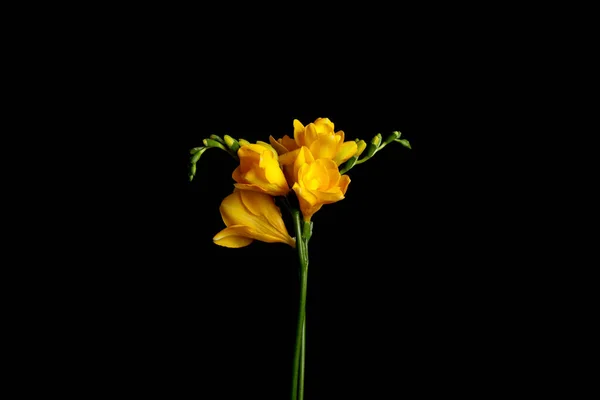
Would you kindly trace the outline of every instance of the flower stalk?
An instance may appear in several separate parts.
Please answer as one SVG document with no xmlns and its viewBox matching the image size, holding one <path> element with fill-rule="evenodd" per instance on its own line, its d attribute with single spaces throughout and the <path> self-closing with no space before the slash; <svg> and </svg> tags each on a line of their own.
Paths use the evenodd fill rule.
<svg viewBox="0 0 600 400">
<path fill-rule="evenodd" d="M 308 275 L 307 276 L 309 262 L 308 251 L 308 242 L 312 233 L 312 222 L 308 221 L 303 221 L 300 210 L 296 209 L 291 210 L 293 220 L 294 228 L 296 235 L 296 247 L 298 251 L 300 279 L 300 295 L 298 317 L 293 365 L 292 400 L 303 400 L 304 388 L 304 378 L 306 331 L 306 306 Z"/>
</svg>

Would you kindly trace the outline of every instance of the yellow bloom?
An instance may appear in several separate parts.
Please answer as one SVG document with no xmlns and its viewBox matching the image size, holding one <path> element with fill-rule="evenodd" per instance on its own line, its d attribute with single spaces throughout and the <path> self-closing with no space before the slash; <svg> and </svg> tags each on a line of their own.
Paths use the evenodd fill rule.
<svg viewBox="0 0 600 400">
<path fill-rule="evenodd" d="M 314 123 L 310 123 L 305 127 L 298 119 L 294 120 L 294 140 L 286 135 L 281 139 L 275 140 L 271 135 L 270 142 L 280 155 L 300 148 L 304 146 L 308 147 L 313 155 L 316 159 L 323 158 L 333 160 L 338 166 L 353 156 L 357 151 L 357 147 L 356 142 L 352 141 L 344 142 L 344 131 L 335 132 L 333 123 L 327 118 L 317 118 Z"/>
<path fill-rule="evenodd" d="M 295 240 L 288 233 L 281 215 L 281 211 L 275 204 L 273 199 L 270 195 L 252 191 L 235 189 L 233 193 L 223 200 L 220 207 L 220 212 L 223 220 L 227 227 L 213 237 L 214 244 L 226 247 L 237 248 L 249 245 L 253 240 L 257 240 L 270 243 L 279 242 L 295 247 Z"/>
<path fill-rule="evenodd" d="M 245 144 L 241 146 L 237 153 L 240 160 L 240 165 L 233 171 L 232 178 L 237 182 L 234 186 L 237 188 L 254 191 L 268 194 L 274 196 L 282 196 L 287 194 L 290 190 L 288 184 L 279 164 L 277 152 L 268 144 L 261 141 L 256 144 Z"/>
<path fill-rule="evenodd" d="M 281 156 L 280 160 L 285 169 L 289 180 L 293 182 L 292 188 L 295 192 L 299 201 L 301 210 L 306 221 L 310 220 L 313 214 L 319 210 L 323 204 L 327 204 L 334 203 L 344 198 L 350 179 L 348 175 L 340 175 L 338 167 L 333 160 L 322 158 L 316 160 L 308 147 L 304 146 L 302 148 L 285 154 Z"/>
</svg>

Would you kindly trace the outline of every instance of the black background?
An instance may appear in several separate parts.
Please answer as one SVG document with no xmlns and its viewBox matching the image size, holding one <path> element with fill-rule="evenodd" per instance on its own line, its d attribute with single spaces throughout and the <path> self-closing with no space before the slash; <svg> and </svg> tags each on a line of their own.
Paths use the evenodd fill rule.
<svg viewBox="0 0 600 400">
<path fill-rule="evenodd" d="M 48 117 L 34 116 L 42 123 L 41 136 L 59 143 L 75 160 L 43 150 L 23 159 L 37 167 L 27 183 L 35 190 L 30 209 L 42 209 L 43 218 L 25 226 L 27 240 L 40 239 L 44 247 L 19 249 L 19 259 L 32 264 L 23 269 L 25 289 L 11 300 L 28 308 L 15 326 L 23 331 L 22 361 L 48 379 L 40 389 L 73 390 L 80 398 L 99 393 L 162 394 L 166 397 L 287 399 L 290 388 L 298 293 L 296 252 L 285 245 L 255 242 L 243 249 L 226 249 L 212 244 L 212 237 L 224 227 L 217 207 L 232 190 L 234 161 L 220 150 L 208 150 L 199 162 L 195 181 L 187 181 L 189 150 L 211 134 L 230 135 L 252 141 L 292 134 L 295 117 L 306 124 L 319 117 L 329 117 L 349 140 L 400 130 L 414 149 L 391 143 L 371 160 L 352 169 L 346 200 L 324 207 L 313 217 L 314 231 L 310 249 L 305 400 L 348 398 L 392 398 L 411 393 L 475 393 L 483 383 L 487 395 L 526 378 L 533 354 L 512 344 L 535 345 L 537 338 L 527 334 L 527 321 L 534 320 L 544 300 L 531 293 L 541 275 L 531 271 L 510 250 L 525 248 L 533 238 L 514 236 L 519 227 L 507 206 L 524 198 L 520 188 L 498 188 L 494 177 L 510 183 L 504 172 L 513 162 L 505 153 L 518 138 L 498 131 L 503 117 L 515 111 L 516 90 L 498 104 L 486 102 L 502 91 L 495 87 L 504 72 L 488 69 L 502 56 L 480 57 L 481 52 L 494 47 L 467 26 L 464 39 L 448 34 L 459 27 L 443 8 L 435 13 L 447 23 L 438 28 L 430 10 L 420 15 L 358 8 L 354 17 L 307 8 L 308 17 L 296 16 L 297 9 L 278 18 L 265 11 L 265 22 L 237 13 L 238 23 L 229 12 L 196 12 L 184 23 L 182 13 L 149 17 L 136 10 L 119 24 L 112 15 L 91 28 L 93 34 L 79 36 L 80 29 L 66 29 L 66 39 L 48 37 L 48 53 L 32 64 L 44 70 L 40 94 L 31 97 L 47 109 Z M 489 163 L 483 141 L 502 159 Z M 38 184 L 38 174 L 50 179 L 48 187 Z M 58 162 L 62 168 L 40 163 L 46 159 Z M 64 180 L 66 197 L 55 181 Z M 489 117 L 495 106 L 502 115 Z M 522 305 L 527 295 L 536 301 Z"/>
</svg>

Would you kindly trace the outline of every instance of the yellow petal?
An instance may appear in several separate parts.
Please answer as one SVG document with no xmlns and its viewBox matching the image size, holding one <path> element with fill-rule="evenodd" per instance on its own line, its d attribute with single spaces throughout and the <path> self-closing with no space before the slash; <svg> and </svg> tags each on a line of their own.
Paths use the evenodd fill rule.
<svg viewBox="0 0 600 400">
<path fill-rule="evenodd" d="M 305 133 L 305 129 L 303 125 L 299 120 L 295 119 L 294 119 L 293 123 L 294 129 L 294 138 L 296 143 L 298 147 L 304 146 L 305 144 L 305 138 L 304 140 Z"/>
<path fill-rule="evenodd" d="M 319 134 L 326 134 L 333 133 L 334 131 L 334 126 L 333 122 L 331 122 L 329 118 L 317 118 L 314 123 Z"/>
<path fill-rule="evenodd" d="M 301 166 L 298 173 L 298 182 L 296 182 L 292 188 L 295 192 L 299 200 L 302 198 L 311 205 L 315 205 L 318 200 L 313 191 L 309 190 L 305 183 L 310 169 L 310 165 L 306 164 Z"/>
<path fill-rule="evenodd" d="M 304 138 L 304 146 L 309 146 L 318 138 L 318 134 L 317 129 L 314 123 L 310 123 L 305 127 Z"/>
<path fill-rule="evenodd" d="M 240 183 L 243 182 L 243 178 L 241 170 L 241 166 L 239 166 L 233 171 L 232 175 L 232 179 L 236 182 Z"/>
<path fill-rule="evenodd" d="M 281 211 L 274 203 L 273 198 L 257 195 L 252 192 L 240 190 L 242 202 L 249 212 L 258 217 L 263 217 L 277 230 L 283 233 L 287 233 L 287 230 L 283 221 Z M 288 235 L 281 235 L 284 237 Z"/>
<path fill-rule="evenodd" d="M 293 177 L 295 182 L 296 181 L 300 180 L 299 175 L 299 171 L 302 166 L 308 164 L 313 163 L 315 159 L 309 149 L 304 145 L 300 150 L 294 162 Z"/>
<path fill-rule="evenodd" d="M 287 135 L 283 135 L 285 136 L 281 139 L 281 144 L 289 151 L 291 151 L 299 148 L 299 147 L 295 140 L 291 138 Z"/>
<path fill-rule="evenodd" d="M 249 153 L 252 152 L 259 155 L 262 154 L 265 149 L 266 148 L 262 145 L 249 143 L 251 144 L 249 144 L 240 148 L 240 151 L 244 149 L 244 154 L 248 155 L 252 155 Z"/>
<path fill-rule="evenodd" d="M 278 155 L 281 155 L 287 153 L 289 150 L 284 146 L 280 143 L 271 135 L 270 137 L 269 135 L 269 140 L 274 149 L 277 151 Z"/>
<path fill-rule="evenodd" d="M 297 150 L 290 151 L 286 153 L 281 155 L 279 158 L 279 163 L 282 165 L 289 165 L 294 163 L 301 149 L 295 149 Z"/>
<path fill-rule="evenodd" d="M 278 154 L 274 147 L 272 146 L 268 143 L 261 141 L 257 141 L 257 144 L 267 149 L 272 152 L 275 158 L 277 158 Z"/>
<path fill-rule="evenodd" d="M 329 174 L 326 161 L 333 163 L 331 160 L 323 159 L 317 159 L 314 163 L 310 164 L 310 166 L 307 173 L 303 179 L 308 188 L 312 190 L 326 190 L 330 187 L 329 182 Z M 313 183 L 316 182 L 316 185 Z"/>
<path fill-rule="evenodd" d="M 338 167 L 340 165 L 352 157 L 357 151 L 357 143 L 353 141 L 349 141 L 342 144 L 339 148 L 334 158 L 333 159 Z"/>
<path fill-rule="evenodd" d="M 315 158 L 324 158 L 333 159 L 336 155 L 338 144 L 334 135 L 321 135 L 310 145 L 310 149 Z"/>
<path fill-rule="evenodd" d="M 266 163 L 265 168 L 265 175 L 268 182 L 277 186 L 287 189 L 287 183 L 284 174 L 277 161 L 274 159 L 270 162 Z"/>
<path fill-rule="evenodd" d="M 233 233 L 237 236 L 245 236 L 254 239 L 267 242 L 279 242 L 286 243 L 293 247 L 295 246 L 295 241 L 289 235 L 282 219 L 280 210 L 275 204 L 273 199 L 270 195 L 254 191 L 236 190 L 222 201 L 220 209 L 223 220 L 228 227 L 241 226 Z"/>
<path fill-rule="evenodd" d="M 342 175 L 339 180 L 338 185 L 340 189 L 341 193 L 345 195 L 349 184 L 350 182 L 351 181 L 349 176 L 347 175 Z"/>
<path fill-rule="evenodd" d="M 237 248 L 244 247 L 252 243 L 253 239 L 248 237 L 239 235 L 239 230 L 236 228 L 239 226 L 234 226 L 226 228 L 213 237 L 214 243 L 221 246 L 231 248 Z"/>
</svg>

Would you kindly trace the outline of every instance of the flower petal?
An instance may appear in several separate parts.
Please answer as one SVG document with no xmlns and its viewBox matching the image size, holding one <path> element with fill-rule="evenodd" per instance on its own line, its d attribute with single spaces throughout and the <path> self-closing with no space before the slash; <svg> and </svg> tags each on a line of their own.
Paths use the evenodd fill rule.
<svg viewBox="0 0 600 400">
<path fill-rule="evenodd" d="M 293 123 L 294 129 L 294 138 L 296 143 L 298 147 L 304 146 L 305 144 L 305 128 L 302 123 L 298 120 L 294 119 Z"/>
<path fill-rule="evenodd" d="M 347 175 L 342 175 L 339 180 L 338 185 L 342 194 L 345 195 L 349 184 L 351 181 L 349 176 Z"/>
<path fill-rule="evenodd" d="M 257 144 L 269 150 L 273 154 L 276 159 L 278 155 L 278 154 L 275 148 L 268 143 L 261 141 L 257 141 Z"/>
<path fill-rule="evenodd" d="M 305 127 L 304 140 L 304 146 L 309 146 L 318 138 L 318 134 L 317 129 L 314 123 L 310 123 Z"/>
<path fill-rule="evenodd" d="M 317 118 L 314 122 L 316 129 L 319 134 L 333 134 L 334 132 L 334 125 L 332 121 L 328 118 Z"/>
<path fill-rule="evenodd" d="M 242 202 L 249 212 L 258 217 L 265 217 L 271 225 L 281 232 L 287 232 L 282 216 L 281 211 L 275 204 L 273 198 L 270 196 L 257 195 L 256 193 L 242 190 L 240 193 Z"/>
<path fill-rule="evenodd" d="M 299 147 L 295 140 L 291 138 L 287 135 L 283 135 L 285 136 L 281 139 L 281 144 L 290 151 L 294 150 L 299 148 Z"/>
<path fill-rule="evenodd" d="M 280 143 L 271 135 L 270 137 L 269 135 L 269 140 L 271 144 L 276 151 L 277 151 L 278 155 L 281 155 L 287 153 L 289 150 L 284 146 Z"/>
<path fill-rule="evenodd" d="M 275 204 L 273 199 L 270 195 L 256 191 L 237 190 L 223 200 L 219 209 L 223 219 L 228 227 L 241 226 L 246 230 L 239 228 L 234 235 L 241 236 L 246 236 L 258 240 L 268 242 L 279 242 L 286 243 L 295 248 L 295 241 L 289 235 L 282 219 L 280 210 Z"/>
<path fill-rule="evenodd" d="M 290 165 L 294 163 L 301 149 L 295 149 L 297 150 L 290 151 L 286 153 L 281 155 L 279 158 L 279 163 L 284 166 L 286 165 Z"/>
<path fill-rule="evenodd" d="M 333 159 L 337 166 L 341 165 L 343 163 L 352 157 L 357 151 L 357 146 L 356 142 L 352 141 L 348 141 L 343 143 L 339 148 L 336 155 Z"/>
<path fill-rule="evenodd" d="M 307 146 L 303 146 L 300 150 L 294 162 L 293 177 L 294 181 L 300 181 L 299 175 L 299 171 L 301 167 L 308 164 L 313 163 L 315 159 Z"/>
<path fill-rule="evenodd" d="M 328 134 L 319 136 L 310 146 L 310 149 L 315 158 L 324 158 L 333 159 L 336 155 L 337 150 L 338 146 L 335 135 L 326 135 Z"/>
<path fill-rule="evenodd" d="M 232 226 L 224 229 L 217 234 L 213 238 L 213 242 L 218 245 L 225 247 L 232 248 L 237 248 L 244 247 L 248 245 L 253 242 L 253 239 L 240 234 L 239 226 Z"/>
</svg>

